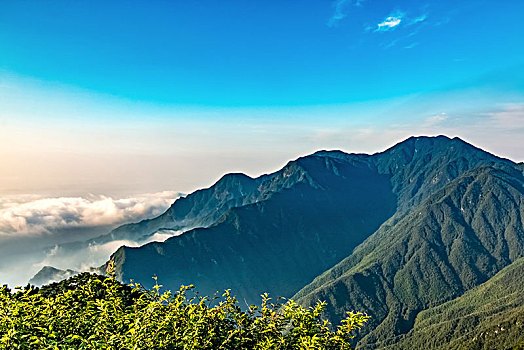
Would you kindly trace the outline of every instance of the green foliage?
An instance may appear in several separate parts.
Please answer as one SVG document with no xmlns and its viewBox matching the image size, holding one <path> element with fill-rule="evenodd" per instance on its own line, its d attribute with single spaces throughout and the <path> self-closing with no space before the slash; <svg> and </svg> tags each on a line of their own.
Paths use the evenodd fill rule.
<svg viewBox="0 0 524 350">
<path fill-rule="evenodd" d="M 246 311 L 241 310 L 235 298 L 227 291 L 220 297 L 209 298 L 200 296 L 193 290 L 193 286 L 182 286 L 178 292 L 159 292 L 161 286 L 155 283 L 153 291 L 144 290 L 140 285 L 124 286 L 112 277 L 105 277 L 84 273 L 63 282 L 37 289 L 30 286 L 12 293 L 5 285 L 0 290 L 0 349 L 226 349 L 351 349 L 349 341 L 353 338 L 355 330 L 360 328 L 368 317 L 360 313 L 349 313 L 336 330 L 332 330 L 331 325 L 320 317 L 326 303 L 320 303 L 308 310 L 291 301 L 272 303 L 267 294 L 262 295 L 262 306 L 252 306 Z"/>
</svg>

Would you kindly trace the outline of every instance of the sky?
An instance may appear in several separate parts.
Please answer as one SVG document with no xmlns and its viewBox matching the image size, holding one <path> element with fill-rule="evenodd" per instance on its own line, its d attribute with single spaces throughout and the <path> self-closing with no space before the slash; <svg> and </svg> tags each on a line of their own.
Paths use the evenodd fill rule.
<svg viewBox="0 0 524 350">
<path fill-rule="evenodd" d="M 226 172 L 241 172 L 254 176 L 278 170 L 288 161 L 321 149 L 338 149 L 348 152 L 371 153 L 381 151 L 412 135 L 440 135 L 457 136 L 495 154 L 517 161 L 524 161 L 524 0 L 483 1 L 329 0 L 238 1 L 228 0 L 102 1 L 0 0 L 0 242 L 19 242 L 29 238 L 66 241 L 70 227 L 89 227 L 89 236 L 128 221 L 163 211 L 179 194 L 210 186 Z M 101 222 L 95 221 L 100 208 L 114 208 Z"/>
<path fill-rule="evenodd" d="M 226 171 L 241 171 L 254 175 L 275 170 L 291 159 L 324 148 L 336 148 L 351 152 L 377 152 L 411 135 L 443 133 L 461 137 L 495 153 L 521 161 L 524 99 L 524 33 L 521 23 L 524 1 L 378 1 L 374 0 L 296 1 L 224 1 L 202 0 L 180 1 L 4 1 L 0 2 L 0 191 L 7 193 L 34 193 L 59 194 L 153 192 L 168 190 L 187 192 L 210 185 Z"/>
</svg>

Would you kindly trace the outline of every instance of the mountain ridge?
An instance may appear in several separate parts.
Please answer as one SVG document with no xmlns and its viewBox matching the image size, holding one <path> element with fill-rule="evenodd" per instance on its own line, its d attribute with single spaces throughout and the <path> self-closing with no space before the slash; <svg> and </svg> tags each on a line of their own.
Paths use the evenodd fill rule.
<svg viewBox="0 0 524 350">
<path fill-rule="evenodd" d="M 313 236 L 321 233 L 332 237 L 335 243 L 323 243 L 336 246 L 340 251 L 329 262 L 319 263 L 325 259 L 318 256 L 315 261 L 327 268 L 337 263 L 336 259 L 342 259 L 341 252 L 349 254 L 356 245 L 373 233 L 370 229 L 355 234 L 360 237 L 348 246 L 345 234 L 333 235 L 333 232 L 343 232 L 349 230 L 349 225 L 340 217 L 348 214 L 335 214 L 338 206 L 351 205 L 351 200 L 360 201 L 358 206 L 368 205 L 380 205 L 380 201 L 389 197 L 390 207 L 395 202 L 396 209 L 387 211 L 387 215 L 381 215 L 381 224 L 393 215 L 394 211 L 401 211 L 426 197 L 462 173 L 483 164 L 490 164 L 494 162 L 513 164 L 511 161 L 500 158 L 473 146 L 457 138 L 451 139 L 444 136 L 436 137 L 412 137 L 374 155 L 356 154 L 349 154 L 339 151 L 319 151 L 289 162 L 279 171 L 262 177 L 256 191 L 252 191 L 243 206 L 232 206 L 223 212 L 212 225 L 187 231 L 179 236 L 170 238 L 163 243 L 151 243 L 155 250 L 163 250 L 174 241 L 180 242 L 193 241 L 195 246 L 210 244 L 199 241 L 199 237 L 207 230 L 213 230 L 219 238 L 223 233 L 228 240 L 239 239 L 229 233 L 235 232 L 245 239 L 253 236 L 253 232 L 260 232 L 262 227 L 278 236 L 277 232 L 282 227 L 270 227 L 263 221 L 276 219 L 265 213 L 266 205 L 261 203 L 281 200 L 284 196 L 278 196 L 284 191 L 300 184 L 300 188 L 290 198 L 296 195 L 294 199 L 284 200 L 285 205 L 275 204 L 299 217 L 305 214 L 292 209 L 293 203 L 302 203 L 305 198 L 315 198 L 317 192 L 327 191 L 331 195 L 317 202 L 316 208 L 324 208 L 329 202 L 329 197 L 335 197 L 340 190 L 333 183 L 348 191 L 353 191 L 352 187 L 359 187 L 358 183 L 351 183 L 350 175 L 351 171 L 366 171 L 368 177 L 387 179 L 391 187 L 384 190 L 372 200 L 362 192 L 358 198 L 340 197 L 337 205 L 332 205 L 324 214 L 324 222 L 335 221 L 327 230 L 314 223 L 305 224 L 306 217 L 301 225 L 315 227 L 318 233 L 310 232 Z M 139 264 L 132 256 L 137 254 L 142 249 L 149 249 L 154 256 L 159 256 L 147 245 L 140 248 L 121 247 L 114 255 L 119 276 L 124 279 L 136 279 L 137 271 L 130 266 Z M 145 281 L 156 273 L 160 276 L 164 272 L 163 263 L 146 273 L 142 268 L 140 281 Z M 274 290 L 269 282 L 265 288 L 252 293 L 247 299 L 252 300 L 262 292 Z M 360 211 L 360 218 L 354 218 L 352 225 L 374 211 L 370 209 L 367 213 Z M 298 265 L 302 264 L 299 252 L 295 252 L 296 259 L 287 263 Z M 309 216 L 320 219 L 312 207 L 306 210 Z M 289 297 L 292 289 L 282 286 L 281 293 Z M 188 275 L 197 276 L 204 274 L 198 268 Z M 352 170 L 341 175 L 339 167 L 347 167 Z M 252 275 L 258 276 L 262 273 L 253 265 Z M 246 224 L 247 220 L 257 222 L 259 228 Z M 323 247 L 308 247 L 307 249 L 322 251 Z M 181 269 L 180 264 L 188 267 L 188 263 L 179 262 L 176 268 Z M 179 282 L 189 281 L 189 277 L 180 277 Z M 288 214 L 286 220 L 296 220 Z M 274 258 L 267 255 L 261 261 Z M 230 245 L 224 243 L 223 246 L 234 250 Z M 285 214 L 275 212 L 276 218 Z M 255 283 L 246 277 L 246 283 Z M 379 224 L 375 223 L 372 228 L 377 229 Z M 248 272 L 244 271 L 241 275 L 249 276 Z M 300 192 L 307 188 L 307 195 Z M 237 265 L 230 265 L 234 272 Z M 205 287 L 204 292 L 213 292 Z M 305 275 L 312 280 L 315 276 Z M 289 227 L 290 233 L 295 228 Z M 312 270 L 320 273 L 317 268 Z"/>
<path fill-rule="evenodd" d="M 189 269 L 197 268 L 190 276 L 197 276 L 190 281 L 205 293 L 213 294 L 222 284 L 214 277 L 214 282 L 207 286 L 204 278 L 198 278 L 199 274 L 206 277 L 210 273 L 237 286 L 234 290 L 243 290 L 246 284 L 256 286 L 245 299 L 252 303 L 257 302 L 260 294 L 266 291 L 291 295 L 303 283 L 344 256 L 366 236 L 376 229 L 380 222 L 392 214 L 394 209 L 394 199 L 389 189 L 387 178 L 373 173 L 365 163 L 351 164 L 337 160 L 328 160 L 319 157 L 301 158 L 289 163 L 263 186 L 265 190 L 257 202 L 230 210 L 213 225 L 207 228 L 198 228 L 169 239 L 162 243 L 152 243 L 137 249 L 121 248 L 113 255 L 120 277 L 124 280 L 136 278 L 137 270 L 129 265 L 129 254 L 140 254 L 146 249 L 159 258 L 164 254 L 175 258 L 186 254 L 187 244 L 199 251 L 201 265 L 194 266 L 186 262 L 199 258 L 189 255 L 186 260 L 178 260 L 175 265 L 172 261 L 169 266 L 184 264 Z M 365 231 L 366 235 L 358 234 L 358 238 L 348 234 L 337 242 L 336 231 L 342 227 L 349 232 Z M 163 264 L 143 273 L 142 281 L 156 273 L 160 276 L 165 273 Z M 288 266 L 295 266 L 301 273 L 291 273 L 292 278 L 275 271 L 286 270 Z M 325 237 L 318 234 L 327 225 L 331 225 L 333 233 Z M 211 257 L 207 256 L 219 251 L 235 251 L 231 257 L 220 255 Z M 272 277 L 265 277 L 263 266 L 272 266 Z M 364 219 L 364 214 L 371 211 L 378 213 L 378 220 L 370 216 Z M 366 204 L 359 199 L 375 196 L 376 201 Z M 277 287 L 268 285 L 267 280 L 278 277 Z M 356 202 L 346 202 L 345 195 L 353 196 Z M 295 247 L 292 254 L 284 250 L 286 246 Z M 224 263 L 228 271 L 238 271 L 225 273 L 221 268 Z M 166 249 L 176 249 L 177 253 L 166 253 Z M 237 282 L 238 276 L 244 276 L 242 283 Z M 327 223 L 323 220 L 330 217 L 334 222 Z M 302 255 L 308 256 L 308 251 L 312 252 L 307 259 L 301 259 Z M 238 255 L 245 261 L 234 261 Z M 190 277 L 186 276 L 183 280 L 189 283 Z M 308 200 L 297 201 L 297 196 Z M 224 283 L 224 289 L 233 287 Z M 270 222 L 263 217 L 272 217 Z M 219 242 L 214 236 L 223 238 Z M 355 188 L 354 183 L 362 185 Z M 184 249 L 176 248 L 182 244 Z M 321 240 L 323 245 L 317 246 Z M 213 250 L 207 249 L 213 245 Z M 239 240 L 239 233 L 243 239 Z"/>
<path fill-rule="evenodd" d="M 51 266 L 44 266 L 30 279 L 28 283 L 35 286 L 40 287 L 38 286 L 46 285 L 53 282 L 58 282 L 62 280 L 67 279 L 80 273 L 70 269 L 63 270 L 55 268 Z"/>
<path fill-rule="evenodd" d="M 456 299 L 490 279 L 503 269 L 524 255 L 524 166 L 485 151 L 462 140 L 441 135 L 436 137 L 411 137 L 383 151 L 372 154 L 350 154 L 335 150 L 321 150 L 288 162 L 281 170 L 255 178 L 237 173 L 225 175 L 212 186 L 179 199 L 162 215 L 147 222 L 152 224 L 137 224 L 115 230 L 126 236 L 126 229 L 146 237 L 162 227 L 180 227 L 180 234 L 161 242 L 152 242 L 136 248 L 122 246 L 111 256 L 118 277 L 125 282 L 133 280 L 151 288 L 154 275 L 168 289 L 177 289 L 182 284 L 194 284 L 201 294 L 210 295 L 228 288 L 240 299 L 242 307 L 260 302 L 260 293 L 269 292 L 271 296 L 292 297 L 305 306 L 320 300 L 327 300 L 326 316 L 335 324 L 350 310 L 368 312 L 372 317 L 357 339 L 359 348 L 378 348 L 392 344 L 412 330 L 422 312 Z"/>
</svg>

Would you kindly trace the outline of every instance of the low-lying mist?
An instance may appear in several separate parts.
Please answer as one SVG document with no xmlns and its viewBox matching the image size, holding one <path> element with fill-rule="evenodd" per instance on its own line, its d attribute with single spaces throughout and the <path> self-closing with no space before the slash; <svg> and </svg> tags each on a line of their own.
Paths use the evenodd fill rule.
<svg viewBox="0 0 524 350">
<path fill-rule="evenodd" d="M 70 269 L 81 271 L 103 264 L 116 249 L 122 245 L 136 246 L 153 241 L 161 241 L 180 233 L 176 231 L 165 230 L 154 234 L 145 241 L 116 240 L 100 244 L 89 240 L 104 234 L 125 223 L 135 222 L 157 216 L 166 210 L 180 194 L 173 191 L 143 194 L 124 198 L 114 198 L 102 195 L 89 195 L 81 197 L 62 197 L 50 198 L 36 195 L 0 196 L 0 284 L 7 284 L 13 286 L 26 284 L 31 277 L 44 266 L 49 265 L 62 269 Z"/>
</svg>

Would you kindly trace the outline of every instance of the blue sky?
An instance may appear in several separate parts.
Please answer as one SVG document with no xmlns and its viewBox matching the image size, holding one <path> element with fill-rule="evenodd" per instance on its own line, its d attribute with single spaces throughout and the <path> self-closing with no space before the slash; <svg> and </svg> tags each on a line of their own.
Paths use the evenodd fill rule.
<svg viewBox="0 0 524 350">
<path fill-rule="evenodd" d="M 466 2 L 446 1 L 316 1 L 191 1 L 3 1 L 0 25 L 1 68 L 6 71 L 47 81 L 71 85 L 128 99 L 172 104 L 218 106 L 266 106 L 330 104 L 389 98 L 415 93 L 454 89 L 482 84 L 497 84 L 503 87 L 524 89 L 524 81 L 511 78 L 515 72 L 522 77 L 524 50 L 521 18 L 524 8 L 523 1 L 484 1 Z"/>
<path fill-rule="evenodd" d="M 186 192 L 210 184 L 226 171 L 243 171 L 253 175 L 274 170 L 290 159 L 323 148 L 336 148 L 351 152 L 376 152 L 412 134 L 455 134 L 495 153 L 520 161 L 524 159 L 524 32 L 522 24 L 524 1 L 380 1 L 376 0 L 260 1 L 4 1 L 0 2 L 0 141 L 2 192 L 68 192 L 73 187 L 93 192 L 142 190 L 146 191 L 175 190 Z"/>
</svg>

